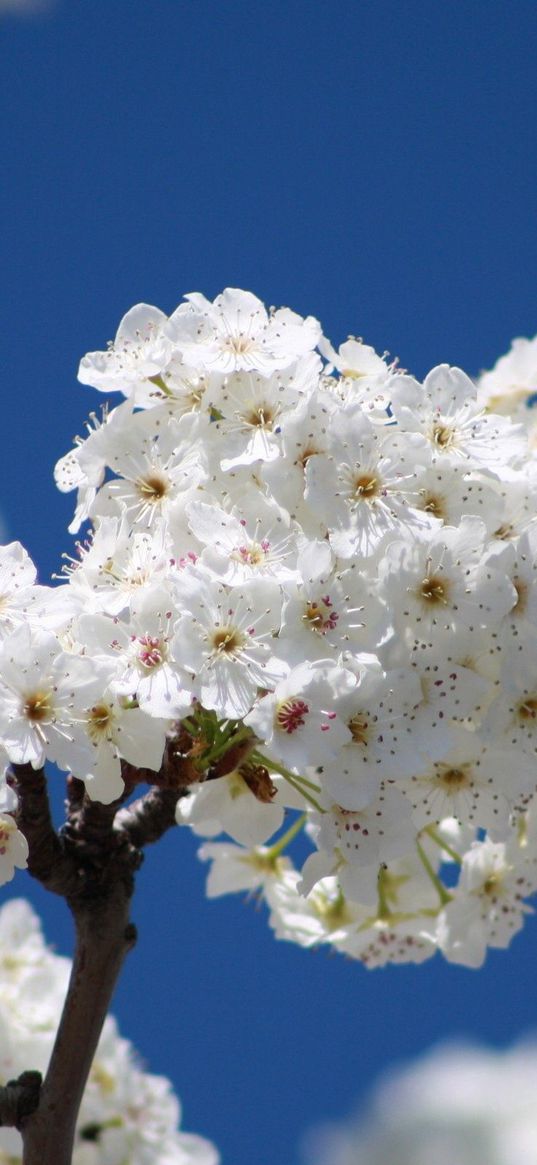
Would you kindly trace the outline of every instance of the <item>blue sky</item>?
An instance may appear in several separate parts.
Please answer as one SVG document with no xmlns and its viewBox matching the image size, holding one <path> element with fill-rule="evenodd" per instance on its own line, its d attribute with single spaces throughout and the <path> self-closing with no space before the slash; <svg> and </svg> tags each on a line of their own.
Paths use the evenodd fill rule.
<svg viewBox="0 0 537 1165">
<path fill-rule="evenodd" d="M 491 365 L 513 337 L 537 332 L 537 71 L 537 14 L 533 1 L 448 3 L 290 0 L 214 2 L 206 0 L 60 0 L 32 16 L 0 11 L 3 182 L 0 194 L 4 408 L 1 506 L 9 537 L 24 541 L 46 582 L 71 544 L 66 531 L 73 500 L 55 492 L 51 469 L 101 398 L 75 383 L 79 357 L 113 337 L 121 314 L 140 299 L 171 312 L 185 292 L 200 290 L 212 297 L 227 284 L 251 289 L 267 302 L 318 316 L 335 343 L 357 333 L 420 375 L 440 360 L 460 364 L 471 373 Z M 203 898 L 204 870 L 195 858 L 195 842 L 185 831 L 169 837 L 146 859 L 134 912 L 141 934 L 113 1007 L 126 1034 L 135 1041 L 153 1071 L 169 1074 L 184 1102 L 186 1126 L 214 1137 L 228 1165 L 297 1165 L 299 1133 L 314 1119 L 340 1116 L 387 1061 L 411 1056 L 444 1034 L 464 1033 L 502 1045 L 535 1023 L 536 924 L 531 920 L 508 954 L 493 954 L 482 973 L 433 964 L 367 973 L 358 965 L 273 942 L 262 913 L 236 899 L 209 905 Z M 47 920 L 48 935 L 67 953 L 71 932 L 61 904 L 48 899 L 21 876 L 6 893 L 30 893 Z"/>
</svg>

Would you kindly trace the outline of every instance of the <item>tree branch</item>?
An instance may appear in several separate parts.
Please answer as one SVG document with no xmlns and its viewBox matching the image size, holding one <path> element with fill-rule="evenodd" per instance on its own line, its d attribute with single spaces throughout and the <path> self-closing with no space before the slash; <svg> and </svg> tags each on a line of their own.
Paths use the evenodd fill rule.
<svg viewBox="0 0 537 1165">
<path fill-rule="evenodd" d="M 130 878 L 112 863 L 106 890 L 88 898 L 84 906 L 79 903 L 72 906 L 76 925 L 76 949 L 68 991 L 54 1047 L 36 1111 L 21 1120 L 20 1126 L 24 1145 L 24 1165 L 71 1165 L 76 1122 L 83 1093 L 119 973 L 126 955 L 136 941 L 136 930 L 129 922 L 129 905 L 132 887 Z"/>
<path fill-rule="evenodd" d="M 185 790 L 153 788 L 142 797 L 116 814 L 115 827 L 134 847 L 139 848 L 158 841 L 168 829 L 176 825 L 176 807 L 180 798 L 185 795 Z"/>
<path fill-rule="evenodd" d="M 13 784 L 19 798 L 16 820 L 29 845 L 28 869 L 46 888 L 64 896 L 76 922 L 76 947 L 69 987 L 50 1063 L 40 1092 L 34 1074 L 24 1075 L 0 1093 L 1 1117 L 19 1126 L 24 1142 L 24 1165 L 70 1165 L 77 1117 L 87 1078 L 123 961 L 136 940 L 136 930 L 129 920 L 129 906 L 134 887 L 134 875 L 142 856 L 126 834 L 114 829 L 114 819 L 123 797 L 108 805 L 90 801 L 82 784 L 71 777 L 68 783 L 67 821 L 58 836 L 52 824 L 44 770 L 34 770 L 30 765 L 13 765 Z M 130 794 L 131 784 L 125 790 L 124 797 Z"/>
<path fill-rule="evenodd" d="M 76 948 L 68 991 L 48 1070 L 40 1090 L 31 1073 L 32 1089 L 26 1085 L 27 1073 L 0 1092 L 0 1117 L 19 1126 L 24 1142 L 24 1165 L 70 1165 L 80 1103 L 111 999 L 124 959 L 136 940 L 136 930 L 129 920 L 129 906 L 134 887 L 134 875 L 142 860 L 141 846 L 157 841 L 175 822 L 176 802 L 199 776 L 192 759 L 180 752 L 177 740 L 169 740 L 159 774 L 150 773 L 152 789 L 131 806 L 120 808 L 135 786 L 146 779 L 145 771 L 124 765 L 125 788 L 122 797 L 108 805 L 90 800 L 81 781 L 69 777 L 67 788 L 67 819 L 58 836 L 51 819 L 44 771 L 25 765 L 13 766 L 13 783 L 19 798 L 17 821 L 29 844 L 29 871 L 48 889 L 64 896 L 75 920 Z"/>
<path fill-rule="evenodd" d="M 192 742 L 186 734 L 180 734 L 167 739 L 160 768 L 158 772 L 145 768 L 138 768 L 123 760 L 121 764 L 122 776 L 130 792 L 136 784 L 145 783 L 161 788 L 167 788 L 185 791 L 190 785 L 203 779 L 202 775 L 195 767 L 194 758 L 183 750 L 183 745 L 189 746 Z"/>
<path fill-rule="evenodd" d="M 76 862 L 66 851 L 54 829 L 50 812 L 45 772 L 43 768 L 35 769 L 29 764 L 12 764 L 12 776 L 9 781 L 18 796 L 18 807 L 14 815 L 18 827 L 25 837 L 29 845 L 28 870 L 48 890 L 63 896 L 75 889 L 77 883 Z"/>
<path fill-rule="evenodd" d="M 91 863 L 94 873 L 98 865 L 106 864 L 112 852 L 126 842 L 114 830 L 114 822 L 119 808 L 125 799 L 129 796 L 133 786 L 127 783 L 121 796 L 112 802 L 107 804 L 92 800 L 87 794 L 82 783 L 71 777 L 68 786 L 77 786 L 81 784 L 84 791 L 71 787 L 67 808 L 67 819 L 60 832 L 60 837 L 69 853 L 75 855 L 78 862 Z"/>
<path fill-rule="evenodd" d="M 0 1126 L 9 1126 L 19 1128 L 23 1119 L 35 1111 L 38 1105 L 42 1080 L 41 1073 L 36 1071 L 25 1071 L 16 1079 L 8 1081 L 6 1085 L 0 1088 Z"/>
</svg>

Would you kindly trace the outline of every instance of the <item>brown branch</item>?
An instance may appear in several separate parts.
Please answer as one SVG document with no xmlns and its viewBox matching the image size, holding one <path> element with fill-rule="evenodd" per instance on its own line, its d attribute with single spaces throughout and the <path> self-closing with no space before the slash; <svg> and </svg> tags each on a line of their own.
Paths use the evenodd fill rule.
<svg viewBox="0 0 537 1165">
<path fill-rule="evenodd" d="M 24 1146 L 24 1165 L 70 1165 L 79 1108 L 88 1076 L 117 980 L 125 957 L 136 941 L 136 930 L 129 922 L 129 906 L 132 889 L 132 880 L 127 870 L 121 870 L 121 863 L 111 862 L 106 888 L 92 898 L 88 895 L 85 905 L 76 904 L 73 908 L 76 926 L 76 949 L 68 991 L 54 1047 L 36 1111 L 22 1120 L 20 1125 Z"/>
<path fill-rule="evenodd" d="M 124 761 L 122 768 L 124 779 L 132 781 L 134 774 L 138 773 L 138 779 L 148 780 L 153 786 L 148 793 L 116 814 L 115 829 L 126 835 L 133 846 L 141 848 L 156 841 L 170 828 L 176 824 L 176 809 L 178 800 L 185 795 L 191 786 L 203 780 L 211 780 L 228 774 L 244 762 L 257 742 L 254 734 L 234 745 L 205 773 L 200 773 L 195 764 L 195 758 L 181 751 L 182 740 L 178 737 L 171 738 L 167 743 L 160 771 L 156 774 L 143 769 L 134 770 Z"/>
<path fill-rule="evenodd" d="M 153 788 L 142 797 L 116 814 L 115 829 L 138 849 L 159 840 L 167 830 L 176 824 L 176 807 L 180 798 L 185 795 L 185 790 Z"/>
<path fill-rule="evenodd" d="M 70 1165 L 79 1107 L 105 1019 L 124 959 L 136 940 L 136 930 L 129 920 L 129 906 L 134 887 L 134 875 L 142 859 L 141 846 L 156 841 L 174 824 L 177 801 L 199 776 L 192 759 L 180 752 L 177 740 L 169 740 L 159 774 L 151 773 L 153 787 L 143 798 L 128 807 L 120 808 L 135 786 L 146 779 L 145 771 L 124 765 L 125 790 L 122 796 L 108 806 L 89 799 L 80 780 L 68 778 L 67 819 L 59 835 L 53 830 L 44 772 L 27 765 L 13 766 L 13 783 L 19 798 L 17 823 L 29 842 L 29 870 L 47 888 L 64 896 L 75 920 L 76 948 L 68 991 L 48 1070 L 39 1093 L 35 1083 L 33 1093 L 23 1087 L 25 1075 L 0 1093 L 0 1114 L 16 1120 L 24 1142 L 24 1165 Z"/>
<path fill-rule="evenodd" d="M 82 796 L 77 788 L 67 802 L 67 820 L 60 832 L 60 836 L 68 852 L 76 856 L 78 863 L 91 864 L 95 870 L 96 866 L 102 863 L 103 855 L 107 861 L 111 852 L 118 847 L 121 841 L 114 829 L 114 821 L 119 808 L 124 801 L 130 794 L 132 786 L 126 784 L 122 796 L 107 804 L 91 799 L 84 790 Z"/>
<path fill-rule="evenodd" d="M 130 792 L 137 784 L 144 783 L 161 788 L 168 788 L 185 791 L 190 785 L 203 779 L 203 775 L 195 768 L 194 759 L 191 755 L 182 751 L 182 738 L 174 736 L 167 740 L 164 751 L 160 769 L 156 771 L 145 768 L 138 768 L 123 760 L 121 764 L 122 776 Z"/>
<path fill-rule="evenodd" d="M 9 1126 L 19 1128 L 24 1118 L 32 1114 L 38 1106 L 42 1080 L 41 1073 L 36 1071 L 25 1071 L 16 1079 L 8 1081 L 6 1085 L 0 1088 L 0 1126 L 5 1127 Z"/>
<path fill-rule="evenodd" d="M 50 1063 L 40 1093 L 34 1081 L 30 1090 L 25 1082 L 34 1080 L 36 1074 L 24 1075 L 0 1094 L 1 1114 L 10 1120 L 15 1117 L 24 1142 L 24 1165 L 70 1165 L 76 1121 L 85 1085 L 114 989 L 124 958 L 136 940 L 136 932 L 129 920 L 129 906 L 134 887 L 134 875 L 142 857 L 127 835 L 114 829 L 114 819 L 123 797 L 108 806 L 90 800 L 80 782 L 72 778 L 68 782 L 67 820 L 59 835 L 55 832 L 51 817 L 44 770 L 33 770 L 30 765 L 14 765 L 12 784 L 19 798 L 16 820 L 29 845 L 28 869 L 48 889 L 64 896 L 75 920 L 76 949 L 68 991 Z M 129 795 L 131 786 L 125 788 L 124 797 Z"/>
<path fill-rule="evenodd" d="M 8 781 L 18 796 L 18 807 L 14 815 L 18 827 L 27 840 L 29 849 L 28 870 L 46 889 L 63 896 L 75 888 L 77 879 L 75 861 L 66 852 L 53 826 L 50 809 L 44 768 L 35 769 L 29 764 L 12 764 L 12 775 Z"/>
<path fill-rule="evenodd" d="M 59 837 L 48 837 L 50 852 L 64 854 L 76 873 L 62 884 L 62 890 L 74 918 L 76 930 L 76 947 L 70 982 L 56 1039 L 37 1109 L 21 1122 L 24 1150 L 24 1165 L 70 1165 L 77 1117 L 87 1079 L 113 993 L 124 959 L 136 940 L 136 930 L 129 920 L 129 906 L 134 887 L 134 875 L 142 857 L 126 835 L 114 829 L 114 820 L 123 797 L 108 805 L 91 801 L 77 781 L 68 785 L 68 817 Z"/>
</svg>

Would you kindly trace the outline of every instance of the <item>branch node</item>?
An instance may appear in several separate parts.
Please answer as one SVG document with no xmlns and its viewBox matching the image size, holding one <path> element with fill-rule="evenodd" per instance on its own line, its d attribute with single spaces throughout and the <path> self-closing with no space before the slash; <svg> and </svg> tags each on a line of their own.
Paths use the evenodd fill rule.
<svg viewBox="0 0 537 1165">
<path fill-rule="evenodd" d="M 30 1070 L 21 1073 L 18 1078 L 8 1081 L 6 1085 L 0 1088 L 0 1126 L 8 1126 L 20 1128 L 24 1118 L 32 1115 L 38 1107 L 42 1082 L 41 1072 Z"/>
</svg>

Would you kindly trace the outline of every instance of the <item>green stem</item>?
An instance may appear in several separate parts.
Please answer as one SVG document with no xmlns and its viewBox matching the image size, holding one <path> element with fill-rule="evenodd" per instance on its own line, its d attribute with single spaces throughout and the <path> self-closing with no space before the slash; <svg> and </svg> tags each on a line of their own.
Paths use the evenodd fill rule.
<svg viewBox="0 0 537 1165">
<path fill-rule="evenodd" d="M 295 781 L 291 774 L 282 774 L 285 780 L 311 805 L 320 813 L 323 814 L 326 812 L 312 795 L 312 794 L 302 788 Z"/>
<path fill-rule="evenodd" d="M 389 906 L 385 888 L 385 869 L 382 865 L 379 869 L 378 882 L 378 908 L 377 915 L 379 919 L 387 920 L 392 914 Z"/>
<path fill-rule="evenodd" d="M 209 764 L 214 760 L 217 759 L 231 747 L 241 739 L 241 734 L 239 733 L 236 738 L 229 740 L 229 738 L 220 739 L 215 745 L 207 751 L 202 753 L 199 759 L 198 763 L 204 767 Z"/>
<path fill-rule="evenodd" d="M 462 865 L 462 859 L 459 853 L 456 851 L 439 836 L 434 826 L 427 826 L 424 831 L 441 849 L 446 852 L 456 864 L 460 866 Z"/>
<path fill-rule="evenodd" d="M 272 860 L 278 857 L 298 834 L 303 827 L 307 819 L 307 814 L 303 813 L 294 821 L 290 827 L 269 849 L 265 856 L 267 859 Z"/>
<path fill-rule="evenodd" d="M 166 384 L 161 376 L 157 374 L 148 378 L 154 385 L 160 389 L 165 396 L 169 398 L 173 397 L 173 393 L 169 387 Z"/>
<path fill-rule="evenodd" d="M 417 848 L 420 859 L 425 869 L 439 896 L 443 907 L 452 900 L 452 895 L 449 893 L 433 868 L 420 842 L 416 841 Z"/>
<path fill-rule="evenodd" d="M 294 778 L 299 784 L 304 786 L 316 792 L 320 792 L 320 786 L 306 778 L 301 775 L 293 774 Z"/>
<path fill-rule="evenodd" d="M 293 774 L 282 765 L 266 757 L 258 751 L 251 752 L 251 758 L 254 763 L 258 763 L 282 776 L 300 795 L 320 813 L 326 812 L 312 795 L 306 788 L 300 787 L 304 784 L 320 793 L 320 787 L 297 775 Z"/>
<path fill-rule="evenodd" d="M 220 739 L 209 751 L 201 754 L 196 766 L 205 768 L 215 760 L 219 759 L 223 755 L 243 740 L 252 736 L 251 730 L 245 726 L 233 735 L 231 735 L 233 729 L 225 730 Z"/>
<path fill-rule="evenodd" d="M 189 733 L 193 736 L 196 736 L 199 732 L 199 725 L 188 717 L 184 717 L 182 721 L 181 720 L 181 725 L 186 728 Z"/>
<path fill-rule="evenodd" d="M 283 776 L 287 779 L 291 778 L 293 782 L 297 782 L 316 792 L 320 792 L 320 786 L 310 781 L 306 778 L 300 775 L 291 773 L 280 763 L 266 757 L 256 750 L 254 750 L 251 755 L 253 761 L 259 763 Z"/>
</svg>

